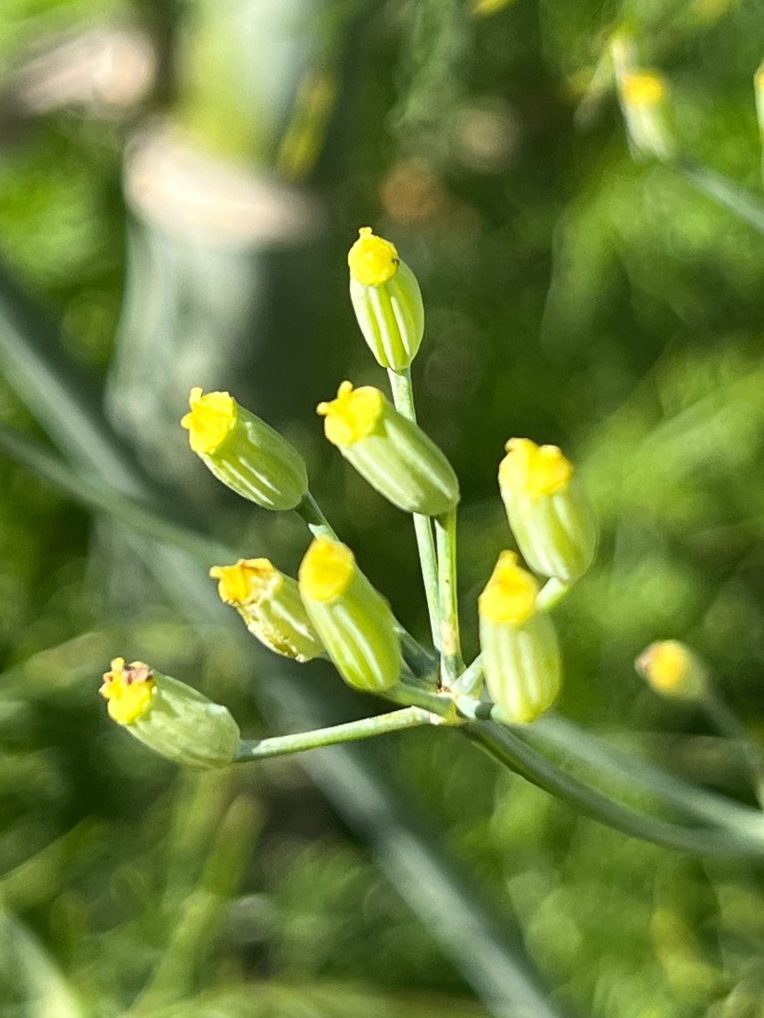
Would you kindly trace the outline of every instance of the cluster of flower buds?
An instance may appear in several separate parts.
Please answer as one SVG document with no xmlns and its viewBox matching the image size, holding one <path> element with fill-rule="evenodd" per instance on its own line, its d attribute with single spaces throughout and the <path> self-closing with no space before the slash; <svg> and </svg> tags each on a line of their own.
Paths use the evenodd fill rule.
<svg viewBox="0 0 764 1018">
<path fill-rule="evenodd" d="M 369 583 L 351 551 L 322 520 L 319 535 L 306 550 L 296 579 L 284 574 L 266 558 L 243 559 L 210 569 L 222 601 L 235 609 L 252 635 L 273 652 L 301 662 L 328 656 L 346 683 L 362 692 L 383 693 L 408 680 L 402 658 L 400 627 L 387 600 Z M 390 403 L 379 388 L 342 382 L 335 398 L 317 405 L 327 438 L 359 474 L 388 501 L 423 524 L 432 542 L 431 524 L 441 536 L 454 533 L 454 512 L 460 497 L 458 478 L 444 454 L 414 421 L 411 406 Z M 504 721 L 532 722 L 555 701 L 561 682 L 560 652 L 554 628 L 545 608 L 539 580 L 521 565 L 517 553 L 503 550 L 479 601 L 480 638 L 487 689 Z M 516 544 L 532 571 L 563 588 L 578 579 L 593 561 L 597 535 L 593 513 L 569 462 L 556 446 L 538 446 L 527 438 L 510 439 L 499 472 L 499 486 Z M 318 510 L 309 493 L 306 466 L 298 451 L 275 430 L 222 391 L 205 393 L 194 387 L 182 425 L 188 432 L 190 447 L 217 478 L 238 494 L 268 510 L 296 510 L 306 519 Z M 239 731 L 226 709 L 211 703 L 194 690 L 139 663 L 128 665 L 116 658 L 101 687 L 111 717 L 161 754 L 193 766 L 221 766 L 237 754 Z M 393 381 L 403 381 L 422 340 L 424 313 L 418 283 L 391 243 L 364 227 L 349 253 L 350 293 L 359 326 L 378 363 L 393 373 Z M 455 610 L 447 624 L 448 592 L 455 589 L 454 546 L 438 544 L 436 567 L 443 587 L 437 608 L 442 632 L 452 633 L 441 676 L 449 691 L 460 666 Z"/>
</svg>

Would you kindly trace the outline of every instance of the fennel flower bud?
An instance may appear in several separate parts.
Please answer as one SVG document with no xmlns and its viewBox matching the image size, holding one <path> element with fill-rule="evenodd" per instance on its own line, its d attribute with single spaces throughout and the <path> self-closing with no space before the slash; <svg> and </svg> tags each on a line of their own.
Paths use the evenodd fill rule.
<svg viewBox="0 0 764 1018">
<path fill-rule="evenodd" d="M 175 679 L 156 672 L 140 661 L 126 665 L 123 658 L 114 658 L 110 670 L 104 674 L 100 694 L 106 699 L 109 716 L 140 741 L 159 754 L 179 764 L 198 769 L 225 767 L 234 760 L 240 741 L 239 728 L 227 708 L 210 701 L 195 689 Z"/>
<path fill-rule="evenodd" d="M 665 79 L 657 73 L 641 70 L 623 72 L 618 79 L 619 97 L 629 139 L 636 152 L 662 160 L 667 160 L 675 154 L 675 143 L 667 126 L 666 105 L 667 88 Z"/>
<path fill-rule="evenodd" d="M 202 393 L 201 387 L 193 387 L 189 399 L 190 412 L 181 419 L 181 426 L 188 430 L 190 447 L 220 481 L 242 496 L 267 509 L 286 510 L 294 508 L 306 495 L 308 488 L 307 471 L 302 457 L 290 443 L 262 420 L 242 407 L 226 392 Z"/>
<path fill-rule="evenodd" d="M 573 467 L 557 446 L 548 445 L 539 446 L 527 438 L 513 438 L 506 445 L 507 454 L 499 466 L 499 483 L 510 526 L 523 556 L 529 565 L 539 574 L 569 583 L 581 576 L 593 562 L 597 541 L 597 523 L 587 495 L 574 476 Z"/>
<path fill-rule="evenodd" d="M 674 640 L 652 642 L 635 661 L 635 669 L 659 695 L 685 700 L 699 700 L 704 694 L 707 687 L 707 671 L 700 659 L 682 642 Z"/>
<path fill-rule="evenodd" d="M 350 249 L 348 256 L 350 275 L 350 295 L 357 320 L 368 346 L 381 367 L 401 372 L 411 364 L 420 346 L 424 328 L 424 311 L 420 288 L 412 271 L 399 257 L 395 246 L 390 242 L 373 234 L 371 228 L 365 227 L 359 230 L 359 238 Z"/>
<path fill-rule="evenodd" d="M 393 615 L 388 603 L 374 588 L 357 566 L 352 551 L 342 543 L 325 538 L 317 538 L 311 544 L 302 561 L 298 576 L 300 593 L 311 620 L 337 670 L 350 686 L 365 692 L 382 691 L 397 683 L 400 672 L 400 649 Z"/>
<path fill-rule="evenodd" d="M 317 411 L 323 418 L 326 437 L 370 484 L 393 504 L 404 511 L 432 516 L 444 514 L 454 508 L 459 499 L 458 480 L 448 460 L 421 428 L 401 415 L 376 387 L 366 386 L 355 389 L 348 380 L 340 385 L 336 399 L 318 404 Z"/>
<path fill-rule="evenodd" d="M 313 628 L 299 594 L 297 582 L 281 572 L 266 558 L 238 560 L 235 565 L 217 566 L 210 569 L 210 576 L 218 580 L 218 590 L 221 600 L 236 609 L 250 632 L 262 643 L 274 652 L 301 662 L 323 655 L 323 647 Z"/>
<path fill-rule="evenodd" d="M 502 718 L 514 723 L 526 723 L 534 720 L 550 707 L 558 696 L 561 685 L 561 664 L 559 648 L 554 628 L 549 616 L 535 608 L 539 586 L 535 578 L 519 565 L 516 553 L 504 550 L 500 555 L 491 577 L 479 598 L 479 626 L 483 668 L 490 697 L 499 706 Z"/>
</svg>

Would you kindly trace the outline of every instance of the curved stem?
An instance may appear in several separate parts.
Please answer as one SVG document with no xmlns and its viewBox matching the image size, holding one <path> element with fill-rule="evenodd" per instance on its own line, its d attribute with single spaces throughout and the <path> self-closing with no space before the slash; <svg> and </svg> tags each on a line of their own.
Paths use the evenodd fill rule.
<svg viewBox="0 0 764 1018">
<path fill-rule="evenodd" d="M 241 740 L 235 762 L 246 762 L 297 753 L 316 748 L 364 739 L 424 725 L 442 723 L 439 717 L 419 707 L 412 706 L 388 713 L 328 727 L 260 740 Z"/>
<path fill-rule="evenodd" d="M 431 522 L 429 517 L 416 513 L 412 514 L 432 636 L 435 647 L 440 649 L 440 633 L 438 621 L 438 583 L 436 554 Z M 389 368 L 388 373 L 394 405 L 401 415 L 416 423 L 416 414 L 410 370 L 408 367 L 402 372 L 396 372 Z"/>
<path fill-rule="evenodd" d="M 692 828 L 646 815 L 612 800 L 561 771 L 508 730 L 491 723 L 467 723 L 460 729 L 467 737 L 495 759 L 539 787 L 562 799 L 582 813 L 625 834 L 660 845 L 697 854 L 759 857 L 764 855 L 764 838 L 755 838 L 742 832 L 728 829 Z"/>
</svg>

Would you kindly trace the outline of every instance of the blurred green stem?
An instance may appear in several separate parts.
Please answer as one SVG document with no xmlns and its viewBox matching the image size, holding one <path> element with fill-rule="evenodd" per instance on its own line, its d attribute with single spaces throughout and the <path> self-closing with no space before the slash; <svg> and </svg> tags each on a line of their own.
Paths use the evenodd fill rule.
<svg viewBox="0 0 764 1018">
<path fill-rule="evenodd" d="M 764 810 L 764 755 L 758 747 L 752 743 L 750 736 L 745 726 L 720 695 L 714 687 L 708 685 L 701 699 L 702 705 L 710 721 L 719 732 L 733 743 L 751 774 L 757 799 L 760 805 Z"/>
<path fill-rule="evenodd" d="M 746 222 L 759 232 L 764 234 L 764 207 L 745 190 L 723 175 L 711 170 L 692 159 L 687 157 L 680 157 L 675 164 L 682 174 L 692 182 L 695 187 L 717 203 L 731 212 L 738 218 Z"/>
<path fill-rule="evenodd" d="M 235 762 L 245 762 L 296 753 L 316 748 L 374 737 L 423 725 L 442 723 L 441 718 L 419 707 L 413 706 L 385 714 L 361 719 L 353 722 L 261 740 L 242 740 Z"/>
<path fill-rule="evenodd" d="M 438 570 L 431 522 L 429 516 L 413 513 L 413 519 L 431 630 L 434 647 L 441 650 L 441 636 L 439 622 Z M 389 369 L 388 373 L 394 405 L 403 416 L 416 423 L 416 413 L 410 368 L 406 368 L 402 373 Z"/>
<path fill-rule="evenodd" d="M 451 688 L 463 666 L 461 655 L 458 609 L 456 543 L 456 508 L 442 517 L 436 517 L 434 522 L 436 539 L 438 572 L 440 641 L 441 651 L 441 683 L 446 688 Z"/>
</svg>

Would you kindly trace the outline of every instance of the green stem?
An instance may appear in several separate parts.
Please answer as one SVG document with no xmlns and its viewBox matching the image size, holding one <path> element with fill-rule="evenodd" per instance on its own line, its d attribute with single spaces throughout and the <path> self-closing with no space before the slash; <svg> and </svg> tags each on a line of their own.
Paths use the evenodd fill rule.
<svg viewBox="0 0 764 1018">
<path fill-rule="evenodd" d="M 552 577 L 546 582 L 537 595 L 536 606 L 540 611 L 550 611 L 566 597 L 572 587 L 572 583 L 567 583 L 556 578 Z"/>
<path fill-rule="evenodd" d="M 764 755 L 751 741 L 747 729 L 715 689 L 707 687 L 701 699 L 701 703 L 710 721 L 719 732 L 734 744 L 751 774 L 757 799 L 760 805 L 764 810 Z"/>
<path fill-rule="evenodd" d="M 304 522 L 315 538 L 327 538 L 337 541 L 339 538 L 320 508 L 312 493 L 308 492 L 302 501 L 295 507 L 294 511 Z"/>
<path fill-rule="evenodd" d="M 241 740 L 235 762 L 246 762 L 297 753 L 316 748 L 365 739 L 424 725 L 441 723 L 441 718 L 415 705 L 389 713 L 329 727 L 261 740 Z"/>
<path fill-rule="evenodd" d="M 740 219 L 750 225 L 760 233 L 764 233 L 764 206 L 742 187 L 721 174 L 715 172 L 687 157 L 681 157 L 675 164 L 679 171 L 685 175 L 695 186 L 699 190 Z"/>
<path fill-rule="evenodd" d="M 459 730 L 496 760 L 544 790 L 558 797 L 582 813 L 628 835 L 660 845 L 694 853 L 761 857 L 764 853 L 764 839 L 754 838 L 734 829 L 692 828 L 641 813 L 613 800 L 562 771 L 527 745 L 513 733 L 494 724 L 477 722 L 463 725 Z"/>
<path fill-rule="evenodd" d="M 438 569 L 438 586 L 440 597 L 439 609 L 441 660 L 441 683 L 446 688 L 451 688 L 463 667 L 461 655 L 457 587 L 456 532 L 456 508 L 444 516 L 435 518 L 435 528 Z"/>
<path fill-rule="evenodd" d="M 438 583 L 436 554 L 430 518 L 424 515 L 413 513 L 413 521 L 433 642 L 436 648 L 440 649 L 440 636 L 438 608 Z M 402 373 L 389 369 L 388 373 L 394 405 L 401 415 L 416 423 L 416 413 L 410 369 L 406 368 Z"/>
</svg>

